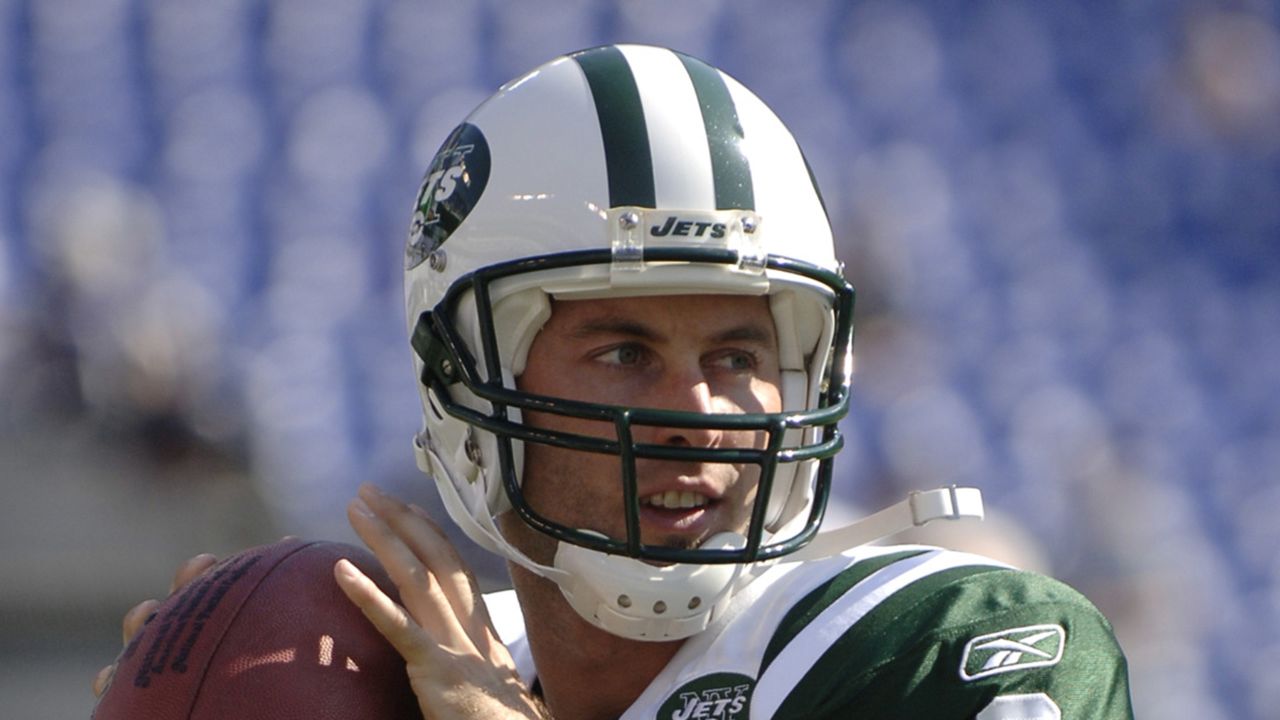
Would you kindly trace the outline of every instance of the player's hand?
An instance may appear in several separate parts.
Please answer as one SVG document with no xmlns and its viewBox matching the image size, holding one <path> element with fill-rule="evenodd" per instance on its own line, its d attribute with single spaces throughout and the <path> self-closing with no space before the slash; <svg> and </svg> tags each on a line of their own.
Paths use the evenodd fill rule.
<svg viewBox="0 0 1280 720">
<path fill-rule="evenodd" d="M 123 644 L 127 646 L 130 642 L 154 615 L 157 608 L 161 605 L 161 601 L 156 599 L 147 599 L 137 604 L 125 614 L 122 625 Z M 216 564 L 217 558 L 210 554 L 201 554 L 191 558 L 180 565 L 174 576 L 169 589 L 170 595 L 207 571 Z M 95 696 L 101 696 L 109 685 L 116 668 L 116 663 L 103 667 L 95 677 L 92 685 Z"/>
<path fill-rule="evenodd" d="M 335 576 L 341 588 L 406 660 L 408 674 L 424 717 L 433 720 L 449 718 L 544 718 L 537 702 L 517 675 L 511 655 L 494 630 L 477 585 L 450 542 L 422 509 L 402 502 L 366 484 L 348 506 L 348 516 L 353 528 L 379 559 L 399 589 L 403 606 L 394 602 L 352 564 L 342 559 L 335 567 Z"/>
</svg>

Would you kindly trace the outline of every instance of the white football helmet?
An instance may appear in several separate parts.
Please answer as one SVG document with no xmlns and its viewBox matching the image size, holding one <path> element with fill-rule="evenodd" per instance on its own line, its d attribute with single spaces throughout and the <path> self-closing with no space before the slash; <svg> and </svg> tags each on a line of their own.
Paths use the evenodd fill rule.
<svg viewBox="0 0 1280 720">
<path fill-rule="evenodd" d="M 853 288 L 842 279 L 823 202 L 800 148 L 779 119 L 750 91 L 717 69 L 686 55 L 653 46 L 620 45 L 595 48 L 555 59 L 502 87 L 456 128 L 436 155 L 418 194 L 407 249 L 405 300 L 424 410 L 424 430 L 415 439 L 421 468 L 435 478 L 449 514 L 475 542 L 557 583 L 582 617 L 620 636 L 656 640 L 686 637 L 703 629 L 721 611 L 749 566 L 797 551 L 815 536 L 826 503 L 834 456 L 842 442 L 836 423 L 846 413 L 851 359 Z M 616 406 L 535 396 L 516 389 L 532 339 L 550 316 L 550 300 L 694 293 L 767 295 L 779 338 L 784 412 L 727 416 Z M 531 442 L 620 456 L 627 514 L 639 515 L 634 459 L 661 458 L 758 465 L 762 470 L 751 524 L 745 534 L 722 533 L 698 548 L 680 549 L 642 544 L 633 516 L 628 537 L 614 538 L 557 523 L 531 508 L 521 495 L 523 444 Z M 656 446 L 630 442 L 630 426 L 750 428 L 768 434 L 764 450 Z M 510 511 L 559 542 L 553 565 L 540 564 L 513 546 L 498 528 L 497 516 Z M 521 423 L 523 409 L 612 422 L 620 440 L 540 430 Z"/>
</svg>

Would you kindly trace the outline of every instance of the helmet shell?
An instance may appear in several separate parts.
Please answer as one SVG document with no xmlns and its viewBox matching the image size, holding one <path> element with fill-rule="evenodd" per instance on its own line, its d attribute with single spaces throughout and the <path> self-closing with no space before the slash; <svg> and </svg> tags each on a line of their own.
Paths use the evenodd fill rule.
<svg viewBox="0 0 1280 720">
<path fill-rule="evenodd" d="M 831 370 L 833 344 L 849 344 L 836 336 L 835 286 L 766 266 L 766 258 L 783 258 L 839 276 L 830 227 L 819 192 L 799 146 L 780 120 L 760 99 L 731 77 L 697 59 L 667 49 L 637 45 L 611 45 L 562 56 L 510 82 L 468 116 L 441 146 L 418 191 L 406 251 L 405 296 L 410 334 L 421 333 L 427 314 L 457 330 L 485 382 L 496 368 L 505 387 L 514 388 L 532 339 L 550 314 L 550 298 L 615 297 L 642 294 L 730 293 L 768 296 L 778 332 L 784 410 L 814 409 Z M 456 416 L 426 383 L 421 383 L 425 431 L 416 439 L 421 467 L 436 478 L 452 518 L 479 544 L 533 568 L 501 536 L 494 519 L 513 505 L 504 471 L 521 477 L 521 443 L 504 458 L 499 437 Z M 794 521 L 811 520 L 816 459 L 780 464 L 768 500 L 768 531 L 776 534 Z M 610 252 L 613 262 L 518 274 L 493 283 L 482 301 L 466 285 L 477 274 L 505 263 L 557 256 L 580 251 Z M 699 247 L 732 250 L 739 262 L 712 264 L 645 261 L 646 250 Z M 483 414 L 495 408 L 476 387 L 450 385 L 451 400 Z M 816 437 L 815 430 L 788 430 L 787 441 L 792 447 Z M 504 420 L 520 423 L 519 409 L 506 407 Z M 486 356 L 486 337 L 492 338 L 497 358 Z M 414 360 L 420 378 L 426 366 L 420 353 Z M 706 616 L 681 627 L 705 626 Z"/>
</svg>

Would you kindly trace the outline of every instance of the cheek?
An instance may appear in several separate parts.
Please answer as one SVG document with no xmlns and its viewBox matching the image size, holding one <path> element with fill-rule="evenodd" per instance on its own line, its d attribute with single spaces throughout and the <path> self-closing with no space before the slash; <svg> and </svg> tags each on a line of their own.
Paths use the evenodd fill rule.
<svg viewBox="0 0 1280 720">
<path fill-rule="evenodd" d="M 525 498 L 538 513 L 543 514 L 555 506 L 555 497 L 564 495 L 569 488 L 563 486 L 568 485 L 558 480 L 573 470 L 573 463 L 569 451 L 533 443 L 526 443 L 524 447 L 524 468 L 522 482 L 522 491 Z"/>
<path fill-rule="evenodd" d="M 722 412 L 743 413 L 777 413 L 782 411 L 782 398 L 779 384 L 772 379 L 757 377 L 725 394 L 726 406 Z"/>
<path fill-rule="evenodd" d="M 615 457 L 530 443 L 526 443 L 522 491 L 525 499 L 536 512 L 550 520 L 574 527 L 591 527 L 591 519 L 599 514 L 599 508 L 621 503 L 620 495 L 610 497 L 609 489 L 614 485 L 591 479 L 616 477 L 620 475 L 619 460 Z"/>
<path fill-rule="evenodd" d="M 585 419 L 549 413 L 538 412 L 525 410 L 522 414 L 523 422 L 527 426 L 545 430 L 550 430 L 575 435 L 612 440 L 616 440 L 616 432 L 612 423 L 603 421 Z M 528 446 L 543 448 L 550 450 L 556 449 L 546 446 L 535 446 L 531 444 Z"/>
<path fill-rule="evenodd" d="M 782 401 L 779 383 L 775 380 L 767 380 L 756 378 L 752 383 L 752 392 L 757 402 L 764 412 L 782 412 Z"/>
</svg>

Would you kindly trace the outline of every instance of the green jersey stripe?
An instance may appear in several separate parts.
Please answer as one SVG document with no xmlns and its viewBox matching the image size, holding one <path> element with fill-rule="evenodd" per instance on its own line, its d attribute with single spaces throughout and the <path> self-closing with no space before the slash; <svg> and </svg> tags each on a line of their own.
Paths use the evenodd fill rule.
<svg viewBox="0 0 1280 720">
<path fill-rule="evenodd" d="M 724 79 L 718 70 L 692 57 L 677 52 L 689 75 L 699 102 L 710 151 L 717 209 L 755 209 L 754 188 L 749 163 L 740 146 L 744 132 L 738 117 L 736 108 Z"/>
<path fill-rule="evenodd" d="M 844 652 L 846 657 L 867 658 L 867 667 L 872 667 L 888 659 L 883 648 L 891 647 L 900 649 L 909 646 L 918 640 L 920 625 L 902 623 L 903 617 L 912 612 L 920 612 L 923 604 L 935 603 L 948 596 L 944 589 L 967 577 L 990 572 L 1010 572 L 1008 568 L 996 566 L 966 566 L 949 569 L 921 579 L 886 600 L 865 616 L 828 649 L 827 653 Z M 986 611 L 975 606 L 972 610 L 972 617 L 982 617 Z M 961 608 L 948 601 L 948 610 L 954 613 Z M 929 617 L 937 618 L 939 613 L 933 612 Z"/>
<path fill-rule="evenodd" d="M 825 609 L 842 596 L 851 588 L 883 568 L 899 561 L 926 553 L 926 549 L 916 549 L 874 557 L 855 564 L 841 572 L 797 602 L 782 620 L 767 646 L 758 673 L 763 674 L 775 658 L 790 641 Z"/>
<path fill-rule="evenodd" d="M 955 578 L 1007 568 L 986 558 L 960 553 L 933 550 L 899 561 L 880 570 L 836 599 L 784 647 L 769 670 L 760 674 L 757 697 L 766 704 L 765 717 L 793 702 L 808 703 L 818 696 L 809 682 L 839 683 L 843 687 L 873 673 L 880 659 L 880 653 L 895 651 L 908 643 L 899 636 L 903 632 L 918 631 L 920 626 L 912 624 L 886 628 L 872 619 L 873 632 L 866 632 L 866 622 L 873 617 L 896 617 L 904 604 L 913 607 L 923 599 L 931 602 L 936 596 L 932 590 L 954 582 Z M 831 656 L 843 659 L 834 678 L 830 672 L 812 672 Z M 850 638 L 870 638 L 866 646 L 850 647 Z"/>
<path fill-rule="evenodd" d="M 617 47 L 607 46 L 582 51 L 571 55 L 584 72 L 594 100 L 604 146 L 611 207 L 630 206 L 655 207 L 655 184 L 650 144 L 638 87 L 626 58 Z"/>
</svg>

